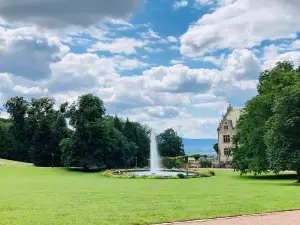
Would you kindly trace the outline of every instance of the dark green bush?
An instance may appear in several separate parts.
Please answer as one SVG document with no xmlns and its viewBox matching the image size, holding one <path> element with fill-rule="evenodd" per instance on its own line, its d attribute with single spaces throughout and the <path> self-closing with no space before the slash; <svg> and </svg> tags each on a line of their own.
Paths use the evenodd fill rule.
<svg viewBox="0 0 300 225">
<path fill-rule="evenodd" d="M 180 173 L 176 175 L 178 176 L 177 177 L 180 179 L 185 179 L 186 177 L 186 175 Z"/>
</svg>

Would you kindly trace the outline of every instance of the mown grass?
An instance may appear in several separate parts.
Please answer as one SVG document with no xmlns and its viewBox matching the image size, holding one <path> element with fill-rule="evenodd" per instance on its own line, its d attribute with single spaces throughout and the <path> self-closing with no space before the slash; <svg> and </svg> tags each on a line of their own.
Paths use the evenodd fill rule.
<svg viewBox="0 0 300 225">
<path fill-rule="evenodd" d="M 34 166 L 30 163 L 26 163 L 14 161 L 3 159 L 0 158 L 0 168 L 1 166 L 12 167 L 17 167 Z"/>
<path fill-rule="evenodd" d="M 274 179 L 271 175 L 253 179 L 242 177 L 231 171 L 216 171 L 216 176 L 207 178 L 195 179 L 164 180 L 118 179 L 102 177 L 97 173 L 86 173 L 70 171 L 59 169 L 27 167 L 0 167 L 0 224 L 10 225 L 55 224 L 68 225 L 99 224 L 103 225 L 110 224 L 146 224 L 226 216 L 295 209 L 300 209 L 300 186 L 295 184 L 295 176 L 285 176 Z"/>
</svg>

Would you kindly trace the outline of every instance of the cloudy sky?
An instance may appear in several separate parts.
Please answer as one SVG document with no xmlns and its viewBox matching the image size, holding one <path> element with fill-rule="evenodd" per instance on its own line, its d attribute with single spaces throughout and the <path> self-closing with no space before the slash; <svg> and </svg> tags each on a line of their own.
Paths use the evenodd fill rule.
<svg viewBox="0 0 300 225">
<path fill-rule="evenodd" d="M 300 60 L 300 13 L 300 0 L 256 0 L 109 0 L 71 0 L 47 0 L 0 0 L 0 106 L 11 96 L 21 95 L 27 98 L 46 96 L 55 98 L 58 104 L 64 101 L 74 101 L 80 94 L 91 93 L 100 97 L 104 101 L 108 114 L 114 114 L 150 125 L 159 132 L 173 126 L 184 138 L 217 138 L 216 128 L 221 114 L 230 102 L 236 107 L 243 107 L 246 101 L 256 94 L 257 79 L 261 71 L 274 66 L 276 62 L 285 60 L 292 61 L 298 67 Z M 1 116 L 7 116 L 4 111 Z"/>
</svg>

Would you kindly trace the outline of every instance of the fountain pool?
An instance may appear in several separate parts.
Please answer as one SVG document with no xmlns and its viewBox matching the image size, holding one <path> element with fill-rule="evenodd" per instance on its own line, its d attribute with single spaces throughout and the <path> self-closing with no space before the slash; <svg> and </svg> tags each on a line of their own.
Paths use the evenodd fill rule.
<svg viewBox="0 0 300 225">
<path fill-rule="evenodd" d="M 152 130 L 151 134 L 151 138 L 150 155 L 150 170 L 144 171 L 129 171 L 126 173 L 136 174 L 134 175 L 141 176 L 177 176 L 178 174 L 182 174 L 186 175 L 186 171 L 163 170 L 162 169 L 160 161 L 160 157 L 157 146 L 156 136 L 154 132 Z M 197 175 L 197 173 L 188 171 L 188 175 Z"/>
</svg>

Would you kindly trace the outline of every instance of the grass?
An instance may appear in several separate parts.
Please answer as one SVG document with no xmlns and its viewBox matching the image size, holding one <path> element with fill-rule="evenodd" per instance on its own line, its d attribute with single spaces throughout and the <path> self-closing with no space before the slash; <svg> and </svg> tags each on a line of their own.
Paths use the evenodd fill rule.
<svg viewBox="0 0 300 225">
<path fill-rule="evenodd" d="M 0 224 L 19 225 L 48 225 L 53 224 L 57 225 L 112 224 L 116 225 L 143 224 L 178 221 L 265 212 L 295 209 L 299 209 L 300 186 L 295 184 L 295 175 L 285 175 L 275 178 L 271 176 L 264 176 L 256 178 L 241 177 L 232 171 L 216 171 L 216 176 L 208 178 L 194 179 L 164 180 L 118 179 L 102 177 L 97 173 L 83 173 L 61 169 L 26 167 L 0 167 Z"/>
<path fill-rule="evenodd" d="M 10 167 L 19 167 L 32 166 L 32 164 L 28 163 L 26 163 L 14 161 L 4 159 L 0 159 L 0 168 L 1 166 Z"/>
</svg>

